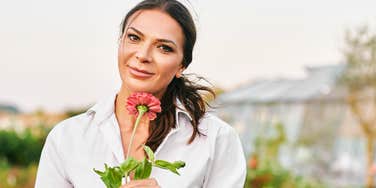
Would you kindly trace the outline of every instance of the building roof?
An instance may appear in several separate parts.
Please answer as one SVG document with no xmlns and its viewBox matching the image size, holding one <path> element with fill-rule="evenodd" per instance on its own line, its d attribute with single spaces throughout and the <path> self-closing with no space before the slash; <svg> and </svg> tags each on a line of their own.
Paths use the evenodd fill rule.
<svg viewBox="0 0 376 188">
<path fill-rule="evenodd" d="M 299 102 L 313 100 L 318 98 L 322 99 L 326 96 L 330 98 L 337 97 L 330 95 L 333 88 L 336 87 L 336 82 L 345 67 L 344 64 L 339 64 L 333 65 L 306 68 L 307 73 L 307 77 L 299 80 L 287 79 L 265 80 L 253 82 L 240 88 L 223 94 L 218 97 L 218 101 L 223 104 L 246 103 L 263 103 L 286 102 Z"/>
</svg>

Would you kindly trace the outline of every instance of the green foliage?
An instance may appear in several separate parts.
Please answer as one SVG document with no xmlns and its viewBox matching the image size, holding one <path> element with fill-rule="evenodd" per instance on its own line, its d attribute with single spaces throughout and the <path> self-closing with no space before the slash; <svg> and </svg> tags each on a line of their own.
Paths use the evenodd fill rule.
<svg viewBox="0 0 376 188">
<path fill-rule="evenodd" d="M 2 156 L 1 158 L 0 156 L 0 169 L 6 169 L 10 168 L 10 164 L 8 162 L 7 158 L 6 158 Z"/>
<path fill-rule="evenodd" d="M 3 188 L 21 188 L 19 187 L 26 188 L 33 188 L 35 183 L 35 179 L 37 168 L 37 164 L 31 164 L 31 165 L 24 167 L 16 167 L 18 166 L 10 167 L 12 166 L 4 167 L 0 167 L 0 187 Z"/>
<path fill-rule="evenodd" d="M 135 169 L 136 169 L 139 164 L 139 162 L 135 159 L 131 157 L 129 158 L 124 162 L 120 165 L 120 167 L 123 173 L 128 175 L 129 173 L 130 172 Z"/>
<path fill-rule="evenodd" d="M 147 158 L 145 158 L 141 161 L 137 161 L 137 160 L 131 157 L 126 159 L 120 166 L 112 167 L 108 167 L 106 163 L 104 172 L 94 169 L 93 169 L 101 178 L 105 184 L 107 188 L 117 188 L 121 186 L 122 180 L 123 177 L 127 177 L 132 171 L 135 171 L 134 179 L 136 180 L 145 179 L 149 178 L 152 171 L 152 166 L 160 168 L 169 170 L 175 174 L 180 175 L 177 170 L 178 169 L 184 167 L 185 163 L 182 161 L 176 161 L 172 163 L 166 161 L 160 160 L 156 160 L 153 152 L 148 146 L 144 145 L 144 149 L 147 155 Z"/>
<path fill-rule="evenodd" d="M 160 168 L 164 169 L 169 170 L 174 173 L 178 175 L 180 175 L 177 170 L 177 169 L 181 168 L 185 166 L 185 163 L 182 161 L 176 161 L 172 163 L 168 162 L 169 161 L 160 160 L 156 160 L 154 164 L 153 165 Z"/>
<path fill-rule="evenodd" d="M 107 164 L 105 164 L 105 169 L 103 172 L 95 169 L 93 169 L 101 178 L 102 180 L 105 184 L 107 188 L 116 188 L 120 187 L 122 182 L 122 178 L 129 175 L 129 173 L 135 169 L 139 166 L 140 166 L 140 162 L 135 159 L 131 157 L 130 157 L 119 166 L 121 167 L 110 167 L 109 168 Z"/>
<path fill-rule="evenodd" d="M 323 184 L 305 177 L 295 175 L 291 172 L 289 170 L 285 169 L 276 162 L 266 161 L 262 161 L 263 164 L 256 168 L 248 168 L 246 185 L 244 186 L 247 188 L 324 188 L 327 187 Z"/>
<path fill-rule="evenodd" d="M 149 177 L 150 177 L 150 176 L 152 169 L 152 163 L 150 162 L 145 158 L 144 159 L 138 166 L 135 171 L 135 174 L 134 179 L 136 180 L 145 179 Z"/>
<path fill-rule="evenodd" d="M 47 133 L 37 136 L 32 134 L 31 129 L 26 129 L 23 133 L 18 133 L 12 130 L 0 130 L 0 161 L 6 161 L 12 165 L 27 166 L 33 163 L 38 163 L 45 139 Z"/>
<path fill-rule="evenodd" d="M 367 27 L 359 27 L 355 32 L 347 31 L 345 40 L 346 44 L 346 49 L 344 50 L 344 54 L 347 66 L 343 75 L 340 80 L 341 83 L 346 85 L 349 89 L 354 90 L 358 90 L 376 86 L 376 33 L 371 33 Z"/>
<path fill-rule="evenodd" d="M 267 131 L 274 133 L 273 136 L 268 136 L 270 137 L 260 135 L 260 136 L 255 139 L 255 144 L 254 142 L 255 147 L 255 151 L 259 157 L 273 161 L 277 160 L 279 149 L 282 144 L 286 141 L 286 137 L 284 128 L 282 124 L 280 123 L 276 123 L 276 124 L 270 127 L 269 126 Z"/>
<path fill-rule="evenodd" d="M 151 148 L 145 145 L 144 144 L 144 149 L 147 155 L 149 160 L 151 161 L 155 161 L 155 158 L 154 153 L 151 149 Z"/>
<path fill-rule="evenodd" d="M 106 165 L 105 163 L 105 171 L 103 172 L 99 171 L 94 169 L 94 170 L 97 174 L 101 176 L 102 181 L 103 181 L 107 188 L 118 188 L 121 186 L 121 182 L 123 175 L 123 173 L 120 167 L 108 167 L 107 163 Z"/>
<path fill-rule="evenodd" d="M 278 122 L 275 126 L 269 127 L 276 133 L 272 136 L 264 136 L 261 134 L 256 140 L 254 144 L 255 146 L 255 153 L 253 153 L 249 159 L 248 164 L 247 178 L 245 188 L 318 188 L 325 187 L 324 185 L 300 176 L 297 176 L 281 166 L 278 161 L 278 154 L 280 146 L 286 141 L 285 131 L 283 125 Z"/>
<path fill-rule="evenodd" d="M 346 46 L 346 50 L 343 52 L 346 60 L 346 68 L 339 81 L 347 90 L 346 100 L 354 117 L 358 122 L 361 127 L 367 142 L 367 149 L 366 153 L 367 165 L 366 169 L 370 169 L 374 161 L 374 140 L 376 136 L 376 78 L 376 33 L 370 32 L 368 26 L 358 28 L 355 32 L 348 31 L 345 38 Z M 369 173 L 366 173 L 366 187 L 375 187 L 374 182 L 374 176 Z"/>
<path fill-rule="evenodd" d="M 32 128 L 34 129 L 26 129 L 22 132 L 17 132 L 14 130 L 0 130 L 0 188 L 15 188 L 17 187 L 30 188 L 34 187 L 36 172 L 38 163 L 45 139 L 50 129 L 42 125 L 38 126 Z"/>
</svg>

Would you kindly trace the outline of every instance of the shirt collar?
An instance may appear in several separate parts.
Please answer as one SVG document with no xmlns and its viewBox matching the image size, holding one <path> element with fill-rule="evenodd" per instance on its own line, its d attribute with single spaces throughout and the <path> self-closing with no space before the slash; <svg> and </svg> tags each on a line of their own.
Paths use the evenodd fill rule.
<svg viewBox="0 0 376 188">
<path fill-rule="evenodd" d="M 99 125 L 101 125 L 103 121 L 104 121 L 110 117 L 114 112 L 114 106 L 117 93 L 115 93 L 101 100 L 88 110 L 87 110 L 86 114 L 88 115 L 92 115 L 94 119 L 93 118 L 92 124 Z M 175 114 L 176 124 L 176 128 L 178 128 L 181 126 L 181 122 L 179 122 L 179 116 L 180 114 L 184 115 L 192 122 L 192 118 L 184 106 L 179 99 L 176 98 L 176 104 L 177 106 Z"/>
<path fill-rule="evenodd" d="M 92 124 L 99 125 L 101 125 L 103 121 L 104 121 L 109 118 L 113 114 L 114 110 L 114 104 L 116 97 L 116 92 L 105 98 L 100 100 L 92 107 L 88 110 L 87 110 L 86 114 L 90 116 L 93 116 Z"/>
<path fill-rule="evenodd" d="M 185 115 L 185 117 L 186 117 L 191 121 L 193 120 L 189 113 L 188 113 L 186 109 L 179 99 L 177 97 L 176 100 L 176 104 L 177 106 L 175 114 L 176 123 L 176 127 L 177 129 L 181 126 L 181 122 L 179 122 L 179 114 Z"/>
</svg>

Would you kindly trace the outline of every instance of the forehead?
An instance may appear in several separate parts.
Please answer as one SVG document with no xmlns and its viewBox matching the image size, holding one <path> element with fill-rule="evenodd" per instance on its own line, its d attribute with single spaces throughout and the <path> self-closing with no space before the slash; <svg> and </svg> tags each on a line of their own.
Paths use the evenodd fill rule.
<svg viewBox="0 0 376 188">
<path fill-rule="evenodd" d="M 127 25 L 125 29 L 127 30 L 129 27 L 133 27 L 142 32 L 145 36 L 152 37 L 162 39 L 167 39 L 172 40 L 180 44 L 183 44 L 184 37 L 182 29 L 176 20 L 174 20 L 171 16 L 166 13 L 159 10 L 141 10 L 136 12 L 130 17 Z"/>
</svg>

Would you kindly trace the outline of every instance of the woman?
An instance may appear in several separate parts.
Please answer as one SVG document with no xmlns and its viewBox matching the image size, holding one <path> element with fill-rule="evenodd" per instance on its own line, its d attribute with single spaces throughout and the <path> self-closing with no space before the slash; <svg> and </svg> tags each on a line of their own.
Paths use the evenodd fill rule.
<svg viewBox="0 0 376 188">
<path fill-rule="evenodd" d="M 121 27 L 121 36 L 118 53 L 118 65 L 122 83 L 120 92 L 99 102 L 85 113 L 66 120 L 54 127 L 47 138 L 40 161 L 36 182 L 36 188 L 53 187 L 81 187 L 85 188 L 104 187 L 99 177 L 92 169 L 103 169 L 104 162 L 110 166 L 117 166 L 124 161 L 135 118 L 126 111 L 126 99 L 131 93 L 141 91 L 151 93 L 161 100 L 162 111 L 155 120 L 149 121 L 145 116 L 137 130 L 130 155 L 138 160 L 146 156 L 141 146 L 145 143 L 153 149 L 157 159 L 172 161 L 181 160 L 186 162 L 186 166 L 179 170 L 180 176 L 176 175 L 165 170 L 154 168 L 150 179 L 142 180 L 132 180 L 121 188 L 139 187 L 161 187 L 165 188 L 180 187 L 230 188 L 243 187 L 246 171 L 246 166 L 244 156 L 238 136 L 231 127 L 216 117 L 207 113 L 206 103 L 198 91 L 201 90 L 213 93 L 211 89 L 194 83 L 185 78 L 182 73 L 192 61 L 192 53 L 196 38 L 196 32 L 193 20 L 188 10 L 180 2 L 173 0 L 144 0 L 131 10 L 125 17 Z"/>
</svg>

